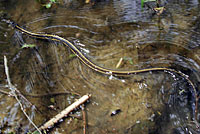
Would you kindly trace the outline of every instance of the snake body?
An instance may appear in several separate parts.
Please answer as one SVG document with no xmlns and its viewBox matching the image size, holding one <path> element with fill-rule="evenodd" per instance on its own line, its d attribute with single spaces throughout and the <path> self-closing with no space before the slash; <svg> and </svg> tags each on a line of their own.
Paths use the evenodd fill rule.
<svg viewBox="0 0 200 134">
<path fill-rule="evenodd" d="M 77 46 L 72 43 L 64 38 L 63 38 L 59 36 L 50 34 L 36 33 L 28 31 L 21 27 L 17 24 L 13 22 L 12 23 L 10 22 L 11 25 L 16 29 L 32 37 L 43 39 L 52 40 L 57 41 L 62 43 L 68 47 L 69 47 L 72 52 L 87 66 L 93 70 L 100 73 L 108 75 L 119 77 L 123 76 L 122 77 L 131 75 L 141 73 L 152 71 L 158 71 L 171 72 L 179 75 L 185 79 L 187 80 L 187 81 L 192 87 L 196 95 L 196 89 L 194 85 L 190 79 L 189 80 L 188 76 L 181 72 L 170 68 L 160 67 L 151 68 L 135 70 L 128 71 L 114 70 L 105 68 L 98 65 L 94 63 L 77 48 Z"/>
</svg>

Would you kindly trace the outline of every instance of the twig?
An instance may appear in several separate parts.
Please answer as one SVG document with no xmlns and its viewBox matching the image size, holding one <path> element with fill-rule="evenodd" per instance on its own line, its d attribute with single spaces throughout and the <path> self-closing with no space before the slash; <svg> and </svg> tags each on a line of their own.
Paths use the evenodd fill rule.
<svg viewBox="0 0 200 134">
<path fill-rule="evenodd" d="M 83 130 L 83 134 L 86 134 L 86 130 L 87 124 L 86 117 L 85 108 L 83 104 L 82 107 L 82 112 L 84 124 Z"/>
<path fill-rule="evenodd" d="M 13 90 L 15 89 L 13 85 L 11 83 L 9 74 L 9 70 L 7 64 L 7 59 L 5 55 L 4 56 L 4 62 L 5 72 L 7 77 L 8 85 L 12 91 Z"/>
<path fill-rule="evenodd" d="M 39 128 L 39 130 L 40 130 L 42 131 L 52 127 L 55 123 L 58 123 L 58 121 L 65 117 L 71 112 L 82 104 L 86 102 L 91 96 L 90 94 L 86 95 L 83 96 L 75 102 L 62 111 L 54 117 L 52 118 Z"/>
<path fill-rule="evenodd" d="M 10 93 L 6 91 L 0 90 L 0 93 L 8 95 L 10 95 Z"/>
<path fill-rule="evenodd" d="M 32 106 L 34 105 L 24 97 L 25 96 L 21 94 L 20 91 L 15 88 L 14 91 L 15 89 L 15 94 L 16 92 L 18 96 L 24 99 L 25 102 L 28 102 L 29 105 Z M 11 92 L 0 90 L 0 93 L 8 95 L 14 97 L 14 94 Z M 7 87 L 10 89 L 11 91 L 11 87 Z M 12 83 L 11 85 L 13 86 Z"/>
<path fill-rule="evenodd" d="M 121 66 L 123 59 L 124 58 L 120 58 L 120 59 L 117 64 L 116 67 L 117 68 L 119 68 Z"/>
<path fill-rule="evenodd" d="M 18 98 L 16 94 L 15 96 L 14 94 L 15 98 L 19 104 L 21 108 L 21 110 L 22 110 L 24 114 L 32 125 L 36 128 L 39 133 L 42 134 L 42 133 L 34 123 L 29 117 L 25 111 L 22 104 Z"/>
<path fill-rule="evenodd" d="M 4 61 L 5 71 L 7 78 L 9 88 L 11 91 L 11 93 L 15 98 L 19 104 L 21 108 L 22 111 L 32 125 L 37 129 L 40 134 L 43 134 L 41 132 L 35 124 L 34 124 L 25 111 L 22 104 L 18 98 L 17 94 L 15 93 L 17 90 L 18 94 L 19 92 L 16 88 L 16 87 L 12 85 L 9 74 L 9 68 L 8 70 L 7 59 L 5 55 L 4 57 Z"/>
</svg>

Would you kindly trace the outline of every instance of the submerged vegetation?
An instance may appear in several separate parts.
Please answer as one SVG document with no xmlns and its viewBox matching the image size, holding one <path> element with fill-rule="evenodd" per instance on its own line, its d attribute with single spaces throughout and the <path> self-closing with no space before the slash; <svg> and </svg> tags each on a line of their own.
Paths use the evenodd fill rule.
<svg viewBox="0 0 200 134">
<path fill-rule="evenodd" d="M 37 0 L 38 2 L 42 4 L 42 6 L 46 7 L 47 9 L 52 7 L 52 5 L 58 3 L 60 1 L 56 0 Z"/>
<path fill-rule="evenodd" d="M 141 0 L 141 7 L 144 7 L 144 3 L 151 2 L 156 2 L 158 0 Z"/>
</svg>

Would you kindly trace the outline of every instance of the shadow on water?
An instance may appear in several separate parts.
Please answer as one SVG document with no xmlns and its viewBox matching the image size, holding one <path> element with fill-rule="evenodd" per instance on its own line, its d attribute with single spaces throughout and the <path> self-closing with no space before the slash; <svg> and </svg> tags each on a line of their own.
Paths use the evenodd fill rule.
<svg viewBox="0 0 200 134">
<path fill-rule="evenodd" d="M 65 46 L 61 43 L 49 40 L 44 40 L 32 38 L 13 29 L 2 21 L 0 23 L 0 76 L 0 90 L 8 91 L 7 86 L 6 76 L 4 72 L 3 55 L 6 55 L 8 59 L 11 78 L 12 82 L 17 88 L 35 107 L 29 105 L 23 102 L 27 112 L 36 125 L 39 126 L 79 98 L 76 94 L 83 95 L 89 93 L 93 94 L 90 103 L 86 105 L 87 121 L 87 133 L 107 133 L 131 134 L 135 133 L 146 134 L 160 134 L 199 133 L 198 123 L 195 125 L 195 98 L 193 89 L 185 79 L 173 73 L 160 71 L 150 72 L 139 74 L 126 78 L 119 78 L 106 76 L 96 72 L 87 67 Z M 115 70 L 132 70 L 144 68 L 161 67 L 172 68 L 183 73 L 189 77 L 196 87 L 199 87 L 200 79 L 200 52 L 199 48 L 200 40 L 200 30 L 199 2 L 194 0 L 189 2 L 181 1 L 165 1 L 163 4 L 167 10 L 160 16 L 153 15 L 152 10 L 145 8 L 141 9 L 140 1 L 101 1 L 94 4 L 88 4 L 78 1 L 60 1 L 60 3 L 55 4 L 49 9 L 42 7 L 42 4 L 36 1 L 28 1 L 24 0 L 18 1 L 11 0 L 7 1 L 3 0 L 0 5 L 0 12 L 1 18 L 14 20 L 25 29 L 35 32 L 56 34 L 69 40 L 79 47 L 82 52 L 91 60 L 98 65 Z M 24 133 L 34 129 L 33 127 L 25 117 L 15 99 L 4 94 L 0 94 L 0 133 L 16 132 L 20 133 Z M 76 134 L 83 133 L 83 125 L 82 112 L 78 109 L 73 115 L 67 118 L 57 126 L 51 130 L 52 133 L 67 133 Z M 35 48 L 20 48 L 25 44 L 35 44 Z M 115 68 L 121 57 L 123 60 L 119 67 Z M 120 109 L 120 112 L 114 116 L 111 116 L 113 112 Z"/>
</svg>

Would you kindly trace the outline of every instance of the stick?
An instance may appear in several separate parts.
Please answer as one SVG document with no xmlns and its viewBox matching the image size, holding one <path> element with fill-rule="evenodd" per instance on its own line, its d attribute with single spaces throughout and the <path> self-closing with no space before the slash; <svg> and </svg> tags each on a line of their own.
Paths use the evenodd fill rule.
<svg viewBox="0 0 200 134">
<path fill-rule="evenodd" d="M 0 93 L 8 95 L 10 95 L 10 93 L 6 91 L 0 90 Z"/>
<path fill-rule="evenodd" d="M 86 102 L 91 96 L 90 94 L 86 95 L 83 96 L 75 102 L 62 111 L 54 117 L 52 118 L 39 128 L 40 131 L 45 130 L 52 127 L 54 124 L 59 122 L 59 120 L 60 120 L 64 117 L 65 117 L 71 112 L 82 104 Z"/>
<path fill-rule="evenodd" d="M 87 124 L 86 117 L 85 108 L 83 104 L 82 109 L 82 114 L 84 123 L 83 126 L 84 124 L 83 130 L 83 134 L 86 134 L 86 130 Z"/>
<path fill-rule="evenodd" d="M 120 58 L 120 59 L 117 64 L 116 67 L 117 68 L 119 68 L 120 67 L 123 60 L 123 58 Z"/>
<path fill-rule="evenodd" d="M 5 55 L 4 56 L 4 62 L 5 72 L 7 77 L 8 85 L 10 88 L 10 90 L 13 90 L 13 85 L 11 83 L 9 74 L 9 70 L 7 64 L 7 59 Z"/>
</svg>

